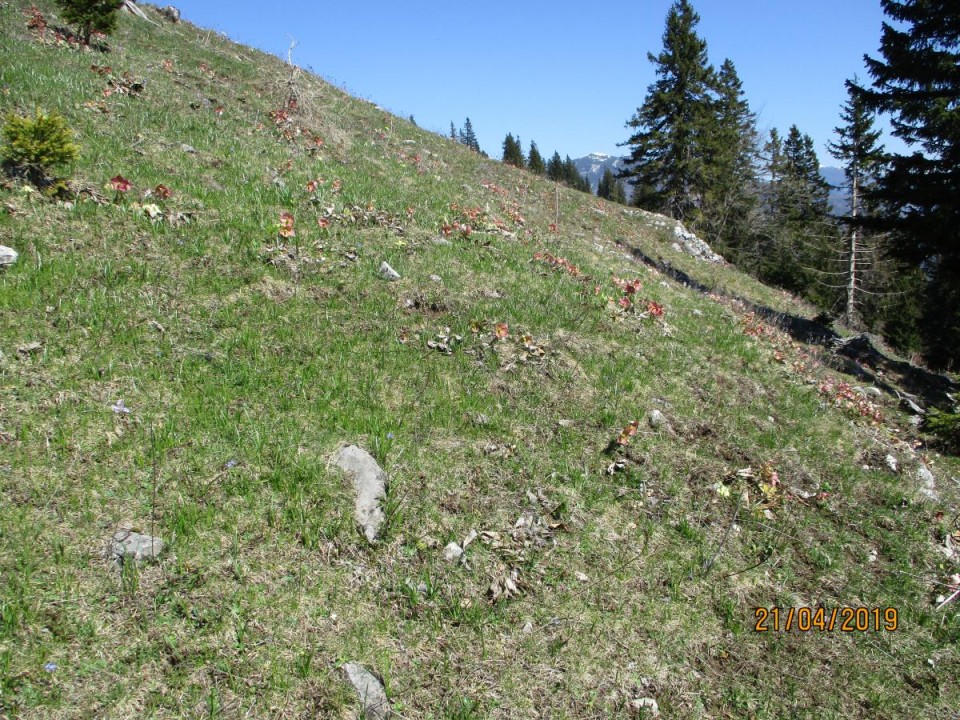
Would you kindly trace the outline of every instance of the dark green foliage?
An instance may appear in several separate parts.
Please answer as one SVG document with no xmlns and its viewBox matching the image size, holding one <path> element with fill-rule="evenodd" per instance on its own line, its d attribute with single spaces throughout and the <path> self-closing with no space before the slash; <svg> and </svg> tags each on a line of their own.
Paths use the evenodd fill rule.
<svg viewBox="0 0 960 720">
<path fill-rule="evenodd" d="M 865 58 L 873 82 L 871 89 L 855 87 L 870 109 L 891 114 L 892 132 L 912 148 L 911 154 L 891 156 L 889 169 L 880 177 L 872 196 L 884 209 L 883 228 L 894 233 L 894 250 L 902 257 L 922 269 L 927 278 L 923 329 L 925 352 L 929 363 L 936 367 L 956 366 L 960 360 L 960 175 L 960 73 L 960 6 L 953 0 L 882 0 L 883 10 L 892 22 L 883 25 L 880 50 L 883 59 Z"/>
<path fill-rule="evenodd" d="M 951 413 L 934 410 L 926 416 L 923 426 L 924 430 L 937 436 L 948 451 L 955 453 L 960 453 L 960 413 Z"/>
<path fill-rule="evenodd" d="M 65 21 L 79 29 L 81 38 L 88 46 L 92 35 L 95 32 L 107 35 L 114 31 L 118 21 L 117 13 L 123 3 L 116 0 L 56 0 L 60 7 Z"/>
<path fill-rule="evenodd" d="M 829 309 L 836 296 L 825 292 L 823 269 L 831 264 L 840 246 L 837 232 L 828 215 L 828 186 L 819 174 L 819 164 L 811 138 L 794 125 L 783 142 L 775 130 L 771 131 L 769 142 L 765 145 L 767 185 L 762 194 L 763 215 L 758 232 L 754 270 L 764 280 L 804 295 L 825 309 Z"/>
<path fill-rule="evenodd" d="M 514 138 L 511 134 L 508 133 L 503 143 L 503 151 L 502 162 L 520 168 L 524 167 L 525 163 L 521 146 L 519 140 Z"/>
<path fill-rule="evenodd" d="M 530 148 L 527 160 L 527 166 L 530 171 L 538 175 L 544 175 L 546 172 L 546 166 L 542 157 L 538 150 L 536 143 L 531 140 Z"/>
<path fill-rule="evenodd" d="M 591 191 L 589 180 L 584 176 L 580 175 L 573 160 L 568 155 L 562 161 L 559 154 L 556 150 L 546 165 L 546 175 L 548 179 L 560 182 L 573 188 L 579 190 L 590 193 Z"/>
<path fill-rule="evenodd" d="M 473 129 L 471 121 L 469 117 L 467 117 L 464 125 L 459 134 L 459 142 L 464 145 L 479 153 L 481 152 L 479 144 Z"/>
<path fill-rule="evenodd" d="M 706 43 L 694 31 L 700 18 L 687 0 L 677 0 L 668 12 L 661 53 L 657 56 L 648 53 L 648 58 L 656 67 L 657 80 L 649 86 L 644 103 L 626 124 L 635 132 L 624 144 L 633 148 L 623 175 L 638 191 L 635 198 L 643 207 L 686 221 L 696 221 L 700 217 L 703 197 L 708 181 L 707 129 L 714 102 L 711 93 L 715 74 L 708 63 Z"/>
<path fill-rule="evenodd" d="M 63 118 L 56 113 L 44 114 L 38 107 L 33 118 L 10 114 L 6 117 L 3 129 L 4 144 L 0 152 L 5 163 L 37 185 L 48 185 L 52 179 L 49 175 L 52 169 L 69 164 L 79 156 L 79 148 L 73 141 L 73 133 Z"/>
<path fill-rule="evenodd" d="M 450 139 L 456 141 L 458 140 L 458 133 L 452 120 L 450 126 Z"/>
<path fill-rule="evenodd" d="M 749 245 L 747 240 L 753 230 L 754 214 L 759 200 L 759 185 L 757 175 L 758 136 L 754 116 L 744 96 L 742 85 L 732 61 L 727 59 L 716 76 L 714 109 L 710 119 L 712 127 L 705 140 L 709 148 L 708 179 L 703 198 L 703 217 L 701 230 L 707 240 L 722 252 L 737 254 L 743 245 Z"/>
<path fill-rule="evenodd" d="M 563 181 L 564 177 L 564 167 L 563 162 L 559 155 L 559 153 L 555 151 L 553 155 L 548 162 L 546 166 L 546 174 L 549 179 L 558 182 Z"/>
<path fill-rule="evenodd" d="M 624 204 L 626 200 L 623 188 L 611 169 L 607 168 L 598 184 L 597 192 L 597 196 L 603 198 L 619 203 Z"/>
</svg>

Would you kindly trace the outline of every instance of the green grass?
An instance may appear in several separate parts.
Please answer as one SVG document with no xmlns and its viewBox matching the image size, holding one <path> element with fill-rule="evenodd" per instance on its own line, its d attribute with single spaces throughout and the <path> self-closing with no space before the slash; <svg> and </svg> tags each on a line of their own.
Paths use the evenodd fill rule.
<svg viewBox="0 0 960 720">
<path fill-rule="evenodd" d="M 558 229 L 555 185 L 467 151 L 265 55 L 188 24 L 153 26 L 125 15 L 106 55 L 40 42 L 27 30 L 21 2 L 0 3 L 0 111 L 58 110 L 76 130 L 82 158 L 73 167 L 74 202 L 47 202 L 11 180 L 0 189 L 0 241 L 22 254 L 0 283 L 0 717 L 340 717 L 355 711 L 356 699 L 336 670 L 347 659 L 363 662 L 383 676 L 394 708 L 404 718 L 630 717 L 629 700 L 653 696 L 665 717 L 947 717 L 960 703 L 957 603 L 934 610 L 956 565 L 934 549 L 957 527 L 957 460 L 921 447 L 894 400 L 880 400 L 885 422 L 875 426 L 817 392 L 818 383 L 833 376 L 815 349 L 797 346 L 779 332 L 750 336 L 744 307 L 723 297 L 701 295 L 634 261 L 630 247 L 666 260 L 703 284 L 781 311 L 810 316 L 810 308 L 727 267 L 709 266 L 674 251 L 663 231 L 606 203 L 560 187 Z M 755 607 L 897 607 L 897 632 L 756 633 Z M 370 547 L 355 527 L 350 487 L 327 460 L 345 442 L 371 451 L 390 475 L 383 539 Z M 120 526 L 154 532 L 169 543 L 160 560 L 115 572 L 101 553 Z M 662 319 L 617 313 L 602 297 L 619 298 L 612 276 L 642 279 L 639 298 L 664 305 Z M 503 221 L 507 230 L 435 241 L 460 212 L 451 203 Z M 146 81 L 141 96 L 102 95 L 108 81 L 91 64 Z M 921 456 L 937 476 L 940 502 L 921 503 L 914 474 Z M 299 99 L 289 141 L 268 114 L 286 105 L 291 86 Z M 538 251 L 564 257 L 592 279 L 577 278 L 533 259 Z M 466 564 L 446 563 L 441 550 L 474 530 Z M 152 223 L 138 206 L 147 201 L 188 221 Z M 281 241 L 275 230 L 282 211 L 295 215 L 296 237 Z M 118 173 L 136 186 L 124 199 L 103 188 Z M 652 431 L 644 418 L 653 407 L 665 413 L 673 430 Z M 766 504 L 760 482 L 766 466 L 781 482 Z M 628 446 L 610 445 L 632 419 L 641 421 Z M 386 259 L 403 277 L 388 284 L 376 272 Z M 142 198 L 159 183 L 172 189 L 170 199 Z M 427 345 L 459 334 L 448 355 Z M 887 451 L 900 459 L 902 475 L 884 469 Z M 493 340 L 495 323 L 507 323 L 509 338 Z M 518 592 L 490 596 L 511 577 Z M 325 179 L 313 200 L 306 183 Z M 320 228 L 328 206 L 338 220 Z M 131 414 L 109 409 L 121 397 Z"/>
</svg>

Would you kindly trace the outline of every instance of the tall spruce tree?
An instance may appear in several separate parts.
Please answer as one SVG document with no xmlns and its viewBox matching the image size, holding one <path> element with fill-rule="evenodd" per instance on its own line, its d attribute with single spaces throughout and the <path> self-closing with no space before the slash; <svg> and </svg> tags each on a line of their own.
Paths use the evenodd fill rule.
<svg viewBox="0 0 960 720">
<path fill-rule="evenodd" d="M 503 143 L 503 151 L 502 162 L 520 168 L 524 167 L 525 163 L 521 146 L 518 140 L 513 137 L 512 134 L 508 133 Z"/>
<path fill-rule="evenodd" d="M 459 137 L 455 126 L 452 120 L 450 123 L 450 139 L 455 141 L 459 141 Z"/>
<path fill-rule="evenodd" d="M 650 85 L 644 103 L 626 124 L 636 132 L 623 144 L 632 147 L 623 175 L 639 192 L 635 193 L 637 202 L 648 208 L 685 221 L 696 221 L 700 215 L 705 188 L 708 183 L 707 156 L 708 122 L 713 109 L 711 92 L 714 82 L 714 71 L 708 63 L 706 43 L 694 31 L 700 18 L 687 0 L 677 0 L 668 12 L 662 50 L 658 56 L 648 53 L 648 58 L 656 67 L 657 80 Z"/>
<path fill-rule="evenodd" d="M 612 169 L 608 167 L 605 171 L 598 184 L 597 192 L 597 196 L 615 202 L 623 204 L 626 202 L 625 194 L 623 188 Z"/>
<path fill-rule="evenodd" d="M 763 193 L 763 219 L 755 252 L 753 269 L 762 279 L 806 296 L 821 306 L 830 304 L 827 295 L 818 284 L 820 276 L 831 263 L 836 247 L 834 226 L 829 222 L 828 211 L 829 187 L 819 174 L 819 163 L 811 138 L 792 125 L 783 141 L 774 129 L 766 146 L 765 189 Z"/>
<path fill-rule="evenodd" d="M 704 196 L 703 229 L 707 238 L 718 249 L 731 253 L 736 259 L 742 247 L 747 247 L 759 194 L 757 172 L 757 153 L 758 137 L 754 116 L 746 100 L 741 81 L 731 60 L 726 59 L 716 76 L 714 110 L 712 117 L 713 126 L 706 140 L 709 148 L 708 181 Z"/>
<path fill-rule="evenodd" d="M 597 189 L 597 196 L 606 199 L 611 199 L 612 189 L 613 185 L 616 183 L 616 179 L 611 169 L 608 167 L 599 181 Z"/>
<path fill-rule="evenodd" d="M 546 172 L 546 166 L 535 142 L 531 141 L 530 148 L 527 160 L 527 166 L 530 171 L 538 175 L 544 175 Z"/>
<path fill-rule="evenodd" d="M 845 301 L 844 320 L 849 327 L 856 327 L 860 322 L 859 299 L 864 290 L 863 266 L 873 251 L 865 242 L 864 231 L 860 221 L 865 212 L 864 193 L 870 190 L 882 167 L 884 154 L 882 145 L 877 145 L 881 132 L 874 128 L 874 115 L 866 105 L 864 98 L 854 90 L 858 80 L 854 78 L 853 82 L 847 81 L 848 98 L 841 110 L 842 126 L 834 128 L 839 140 L 828 142 L 828 151 L 843 164 L 845 180 L 844 186 L 849 197 L 849 209 L 846 218 L 847 246 L 845 252 Z M 875 256 L 868 261 L 876 262 Z"/>
<path fill-rule="evenodd" d="M 865 57 L 873 88 L 855 88 L 871 109 L 891 114 L 892 132 L 914 150 L 910 155 L 893 154 L 888 170 L 879 178 L 874 196 L 886 208 L 884 226 L 895 233 L 895 249 L 928 277 L 922 327 L 926 360 L 937 369 L 960 365 L 960 101 L 960 5 L 954 0 L 881 0 L 883 11 L 895 24 L 883 23 L 879 59 Z"/>
<path fill-rule="evenodd" d="M 549 179 L 555 181 L 560 182 L 564 180 L 564 164 L 560 156 L 556 150 L 548 162 L 546 168 L 546 174 Z"/>
<path fill-rule="evenodd" d="M 469 117 L 467 117 L 459 135 L 460 142 L 480 154 L 481 150 L 473 128 L 472 123 Z"/>
<path fill-rule="evenodd" d="M 57 4 L 62 8 L 64 20 L 68 23 L 77 27 L 84 44 L 88 45 L 94 32 L 109 34 L 116 28 L 118 20 L 117 14 L 122 4 L 121 0 L 57 0 Z"/>
</svg>

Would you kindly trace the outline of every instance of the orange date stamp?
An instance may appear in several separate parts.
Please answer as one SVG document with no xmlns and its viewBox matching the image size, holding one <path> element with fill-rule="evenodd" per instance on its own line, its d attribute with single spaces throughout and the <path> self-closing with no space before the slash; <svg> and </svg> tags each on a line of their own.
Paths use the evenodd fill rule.
<svg viewBox="0 0 960 720">
<path fill-rule="evenodd" d="M 755 621 L 754 630 L 759 633 L 796 631 L 801 632 L 895 632 L 899 626 L 899 614 L 897 608 L 842 607 L 838 608 L 812 607 L 771 608 L 757 607 L 754 611 Z"/>
</svg>

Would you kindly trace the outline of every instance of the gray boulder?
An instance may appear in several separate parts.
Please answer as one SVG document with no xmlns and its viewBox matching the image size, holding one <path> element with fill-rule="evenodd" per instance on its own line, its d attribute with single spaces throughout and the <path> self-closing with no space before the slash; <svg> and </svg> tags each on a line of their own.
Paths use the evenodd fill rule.
<svg viewBox="0 0 960 720">
<path fill-rule="evenodd" d="M 6 246 L 0 245 L 0 266 L 8 266 L 14 264 L 18 258 L 18 252 L 12 248 Z"/>
<path fill-rule="evenodd" d="M 382 682 L 361 664 L 354 662 L 349 662 L 341 666 L 341 672 L 358 694 L 362 708 L 363 718 L 367 720 L 385 720 L 391 716 L 391 709 Z"/>
<path fill-rule="evenodd" d="M 112 536 L 108 549 L 108 554 L 118 566 L 128 562 L 137 562 L 143 560 L 155 560 L 162 551 L 165 545 L 164 541 L 157 537 L 141 533 L 128 529 L 122 529 Z"/>
<path fill-rule="evenodd" d="M 351 445 L 340 449 L 332 458 L 333 464 L 345 473 L 352 480 L 355 497 L 355 519 L 369 542 L 374 543 L 386 518 L 382 508 L 382 502 L 386 496 L 386 484 L 387 476 L 370 454 L 355 445 Z"/>
</svg>

